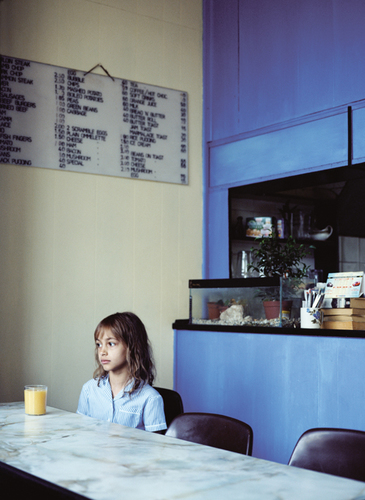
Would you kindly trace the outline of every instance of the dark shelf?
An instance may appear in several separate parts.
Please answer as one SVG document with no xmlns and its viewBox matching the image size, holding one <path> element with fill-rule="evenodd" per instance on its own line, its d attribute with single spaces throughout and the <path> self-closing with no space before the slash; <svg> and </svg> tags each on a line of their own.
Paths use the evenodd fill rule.
<svg viewBox="0 0 365 500">
<path fill-rule="evenodd" d="M 296 243 L 301 244 L 311 245 L 315 246 L 316 245 L 331 244 L 336 245 L 337 243 L 335 239 L 332 236 L 325 240 L 304 239 L 300 239 L 294 238 L 296 242 Z M 254 238 L 246 237 L 244 238 L 233 238 L 232 237 L 231 242 L 247 242 L 258 243 L 260 242 L 262 238 Z M 289 238 L 283 238 L 278 241 L 285 243 L 288 239 Z"/>
</svg>

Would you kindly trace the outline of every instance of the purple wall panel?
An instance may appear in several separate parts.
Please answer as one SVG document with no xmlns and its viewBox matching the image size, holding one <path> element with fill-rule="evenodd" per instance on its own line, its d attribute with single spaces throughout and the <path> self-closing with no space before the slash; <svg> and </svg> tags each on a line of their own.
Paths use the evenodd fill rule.
<svg viewBox="0 0 365 500">
<path fill-rule="evenodd" d="M 211 126 L 219 126 L 220 133 L 223 137 L 235 134 L 238 127 L 239 95 L 238 67 L 239 57 L 238 18 L 238 0 L 227 0 L 223 2 L 214 2 L 214 8 L 208 2 L 205 11 L 205 19 L 210 28 L 204 32 L 206 54 L 205 52 L 205 76 L 204 83 L 206 110 L 207 114 L 206 119 L 207 133 Z"/>
<path fill-rule="evenodd" d="M 335 101 L 343 103 L 359 101 L 365 99 L 365 89 L 364 85 L 365 75 L 365 66 L 363 62 L 363 58 L 365 47 L 365 32 L 364 28 L 365 12 L 365 2 L 356 0 L 333 0 L 334 24 L 334 30 L 333 34 L 334 44 L 333 62 L 334 66 L 333 73 L 333 82 Z"/>
<path fill-rule="evenodd" d="M 361 108 L 353 111 L 353 156 L 354 162 L 365 162 L 365 108 Z"/>
<path fill-rule="evenodd" d="M 347 108 L 335 115 L 311 122 L 285 128 L 237 141 L 212 147 L 210 151 L 210 188 L 222 185 L 242 185 L 262 180 L 277 178 L 294 173 L 303 173 L 307 171 L 328 168 L 332 166 L 341 166 L 347 163 L 348 146 L 347 135 Z"/>
<path fill-rule="evenodd" d="M 365 31 L 362 26 L 365 15 L 365 3 L 357 0 L 274 0 L 204 0 L 204 140 L 211 153 L 206 156 L 206 208 L 205 212 L 206 242 L 204 247 L 205 277 L 221 276 L 222 268 L 215 257 L 220 251 L 227 235 L 225 207 L 221 207 L 223 216 L 209 197 L 215 197 L 214 188 L 220 186 L 228 187 L 345 164 L 347 160 L 347 133 L 345 119 L 329 119 L 319 126 L 318 115 L 327 115 L 339 108 L 354 104 L 358 107 L 365 106 L 365 66 L 361 63 L 365 45 Z M 364 158 L 362 132 L 365 127 L 365 115 L 359 111 L 354 117 L 354 150 L 356 158 Z M 263 134 L 269 127 L 287 127 L 288 131 L 273 141 L 276 132 Z M 296 135 L 299 120 L 307 122 Z M 222 229 L 221 235 L 216 228 L 213 237 L 212 224 Z"/>
<path fill-rule="evenodd" d="M 208 230 L 207 232 L 208 250 L 209 257 L 207 260 L 207 270 L 208 274 L 205 278 L 229 278 L 229 250 L 228 239 L 229 235 L 228 212 L 228 189 L 221 189 L 210 193 L 209 197 L 208 206 L 209 220 L 207 226 Z"/>
<path fill-rule="evenodd" d="M 354 159 L 365 160 L 365 67 L 363 60 L 365 45 L 365 2 L 358 0 L 204 0 L 204 148 L 211 151 L 205 157 L 205 229 L 206 239 L 204 248 L 205 278 L 225 278 L 229 276 L 228 236 L 228 187 L 319 169 L 346 162 L 347 133 L 345 110 L 336 115 L 336 108 L 353 105 Z M 186 411 L 205 411 L 227 414 L 246 421 L 254 428 L 254 456 L 286 463 L 297 438 L 307 428 L 315 426 L 334 426 L 364 429 L 364 339 L 241 334 L 211 332 L 181 331 L 175 333 L 175 387 L 182 395 Z M 287 128 L 286 132 L 273 142 L 275 130 Z M 296 157 L 291 160 L 285 152 L 285 146 Z M 260 137 L 246 143 L 242 139 Z"/>
<path fill-rule="evenodd" d="M 175 389 L 181 394 L 186 412 L 207 412 L 224 414 L 245 421 L 252 426 L 254 433 L 253 456 L 286 464 L 297 440 L 304 431 L 312 427 L 339 427 L 365 430 L 363 415 L 365 411 L 365 387 L 363 382 L 365 375 L 365 345 L 363 339 L 345 338 L 291 336 L 285 335 L 190 331 L 175 331 L 176 358 L 175 363 Z"/>
<path fill-rule="evenodd" d="M 220 139 L 356 101 L 364 99 L 364 88 L 365 68 L 361 61 L 365 46 L 363 23 L 365 17 L 365 3 L 357 0 L 277 0 L 234 0 L 216 1 L 206 0 L 204 24 L 205 91 L 209 85 L 209 94 L 205 93 L 205 107 L 210 116 L 208 141 Z"/>
</svg>

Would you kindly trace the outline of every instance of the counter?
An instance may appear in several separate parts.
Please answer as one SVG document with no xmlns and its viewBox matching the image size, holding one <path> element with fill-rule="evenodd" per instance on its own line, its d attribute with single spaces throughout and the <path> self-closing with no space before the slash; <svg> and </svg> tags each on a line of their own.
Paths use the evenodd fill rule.
<svg viewBox="0 0 365 500">
<path fill-rule="evenodd" d="M 285 500 L 338 500 L 365 499 L 365 483 L 282 465 L 134 429 L 93 419 L 53 408 L 47 408 L 47 415 L 37 417 L 25 415 L 23 403 L 0 404 L 0 460 L 4 463 L 43 479 L 64 489 L 65 493 L 75 492 L 93 500 L 144 500 L 173 499 L 209 500 L 244 498 L 250 500 L 280 499 Z M 27 496 L 31 496 L 31 484 L 27 491 Z M 7 486 L 2 478 L 2 485 Z"/>
<path fill-rule="evenodd" d="M 253 456 L 286 464 L 298 438 L 307 429 L 315 427 L 338 427 L 365 430 L 365 343 L 362 332 L 331 331 L 331 336 L 328 330 L 309 330 L 278 328 L 257 328 L 229 327 L 211 328 L 192 325 L 177 320 L 174 324 L 174 388 L 182 395 L 185 411 L 207 412 L 224 414 L 247 422 L 254 430 Z"/>
<path fill-rule="evenodd" d="M 174 322 L 172 326 L 174 330 L 201 331 L 231 332 L 238 333 L 263 334 L 288 335 L 312 337 L 325 337 L 356 338 L 365 338 L 365 330 L 339 330 L 335 329 L 331 330 L 312 328 L 314 329 L 303 328 L 281 327 L 275 327 L 269 326 L 265 327 L 232 325 L 228 326 L 216 324 L 217 325 L 207 324 L 190 324 L 188 319 L 179 319 Z"/>
</svg>

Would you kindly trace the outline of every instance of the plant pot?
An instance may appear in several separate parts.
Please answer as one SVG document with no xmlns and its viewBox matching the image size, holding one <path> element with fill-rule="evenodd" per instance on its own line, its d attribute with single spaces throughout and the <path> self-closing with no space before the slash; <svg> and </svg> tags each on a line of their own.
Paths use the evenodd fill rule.
<svg viewBox="0 0 365 500">
<path fill-rule="evenodd" d="M 263 303 L 265 311 L 265 315 L 267 320 L 278 318 L 280 315 L 280 301 L 263 301 Z M 283 300 L 282 303 L 282 311 L 291 311 L 292 305 L 292 301 Z"/>
<path fill-rule="evenodd" d="M 209 302 L 207 303 L 208 309 L 208 318 L 211 319 L 218 319 L 220 315 L 219 306 L 217 303 L 213 302 Z"/>
<path fill-rule="evenodd" d="M 228 309 L 228 306 L 219 306 L 219 318 L 221 314 L 221 313 Z"/>
</svg>

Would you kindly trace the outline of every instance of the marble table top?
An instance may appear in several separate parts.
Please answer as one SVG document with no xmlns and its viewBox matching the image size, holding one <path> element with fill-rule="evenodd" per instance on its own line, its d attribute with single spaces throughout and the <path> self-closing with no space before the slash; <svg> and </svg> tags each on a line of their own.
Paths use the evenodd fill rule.
<svg viewBox="0 0 365 500">
<path fill-rule="evenodd" d="M 0 461 L 95 500 L 159 500 L 163 499 L 212 500 L 232 499 L 263 500 L 269 499 L 292 500 L 365 500 L 365 483 L 349 480 L 250 457 L 122 426 L 105 422 L 49 407 L 45 416 L 25 416 L 23 403 L 0 404 Z"/>
</svg>

